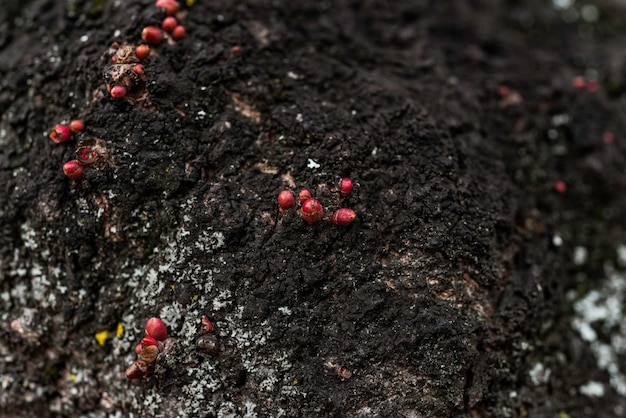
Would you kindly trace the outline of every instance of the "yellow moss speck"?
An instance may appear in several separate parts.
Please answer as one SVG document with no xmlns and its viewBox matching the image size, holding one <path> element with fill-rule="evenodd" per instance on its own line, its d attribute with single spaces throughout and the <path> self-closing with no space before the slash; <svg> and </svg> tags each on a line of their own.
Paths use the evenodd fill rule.
<svg viewBox="0 0 626 418">
<path fill-rule="evenodd" d="M 198 295 L 194 295 L 192 298 L 193 303 L 194 302 L 198 301 L 199 297 Z"/>
<path fill-rule="evenodd" d="M 124 330 L 123 324 L 121 322 L 117 324 L 116 335 L 117 339 L 118 338 L 123 334 Z"/>
<path fill-rule="evenodd" d="M 108 330 L 104 330 L 95 334 L 95 338 L 97 341 L 99 345 L 103 347 L 105 344 L 107 339 L 111 337 L 111 336 Z"/>
<path fill-rule="evenodd" d="M 191 7 L 192 6 L 195 4 L 195 0 L 186 0 L 186 2 L 187 6 Z"/>
<path fill-rule="evenodd" d="M 72 374 L 69 375 L 69 380 L 73 382 L 75 382 L 77 379 L 77 375 L 72 373 Z"/>
</svg>

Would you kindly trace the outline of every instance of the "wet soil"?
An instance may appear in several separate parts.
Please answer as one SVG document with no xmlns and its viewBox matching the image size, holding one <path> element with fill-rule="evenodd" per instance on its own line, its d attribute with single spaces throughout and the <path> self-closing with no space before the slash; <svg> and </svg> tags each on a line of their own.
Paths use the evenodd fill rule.
<svg viewBox="0 0 626 418">
<path fill-rule="evenodd" d="M 149 1 L 41 0 L 9 3 L 0 13 L 0 387 L 1 416 L 88 416 L 519 417 L 606 417 L 626 414 L 626 400 L 594 358 L 588 344 L 572 329 L 572 291 L 582 293 L 597 286 L 607 261 L 615 260 L 615 244 L 624 241 L 624 93 L 626 89 L 624 43 L 626 9 L 617 2 L 598 2 L 593 9 L 534 1 L 440 1 L 230 2 L 218 0 L 185 5 L 178 15 L 188 36 L 156 47 L 144 64 L 145 84 L 133 100 L 110 98 L 103 78 L 115 42 L 138 44 L 143 26 L 158 25 L 165 15 Z M 172 341 L 150 377 L 129 383 L 123 372 L 133 361 L 146 319 L 154 315 L 166 321 Z M 354 208 L 359 218 L 348 227 L 334 227 L 327 219 L 311 227 L 293 209 L 279 215 L 275 196 L 285 187 L 295 192 L 307 187 L 330 214 L 339 207 Z M 61 168 L 84 145 L 98 145 L 99 158 L 78 182 L 66 179 Z M 87 128 L 66 144 L 53 144 L 47 135 L 55 123 L 83 117 Z M 219 348 L 213 353 L 197 345 L 202 314 L 212 319 Z M 598 80 L 598 91 L 579 91 L 571 86 L 576 75 Z M 351 196 L 341 199 L 337 189 L 340 178 L 348 176 L 356 183 Z M 574 263 L 571 254 L 577 246 L 591 249 L 586 264 Z M 591 379 L 605 388 L 601 397 L 580 392 Z M 565 181 L 565 193 L 552 190 L 556 181 Z"/>
</svg>

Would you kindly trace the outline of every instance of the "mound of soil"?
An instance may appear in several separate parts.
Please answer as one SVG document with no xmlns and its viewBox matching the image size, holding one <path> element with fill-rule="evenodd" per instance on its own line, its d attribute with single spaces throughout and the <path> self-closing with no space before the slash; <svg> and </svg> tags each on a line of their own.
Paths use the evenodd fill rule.
<svg viewBox="0 0 626 418">
<path fill-rule="evenodd" d="M 0 13 L 0 310 L 0 410 L 3 416 L 60 416 L 513 417 L 606 417 L 626 414 L 624 365 L 620 305 L 602 330 L 580 302 L 604 288 L 607 297 L 624 294 L 616 245 L 624 240 L 624 127 L 625 57 L 623 46 L 625 7 L 619 2 L 457 1 L 188 1 L 175 16 L 187 31 L 184 40 L 165 39 L 143 63 L 143 74 L 125 99 L 113 99 L 106 90 L 112 56 L 123 44 L 139 45 L 144 26 L 159 26 L 166 14 L 151 1 L 37 0 L 9 3 Z M 134 362 L 147 318 L 162 317 L 171 338 L 150 376 L 129 382 L 123 372 Z M 275 197 L 285 188 L 297 193 L 305 187 L 323 204 L 327 217 L 315 226 L 303 222 L 297 208 L 279 213 Z M 47 136 L 54 124 L 82 118 L 87 128 L 64 144 L 54 144 Z M 97 153 L 80 180 L 68 180 L 61 167 L 88 146 Z M 347 227 L 332 226 L 329 215 L 341 206 L 356 210 L 357 220 Z M 217 348 L 208 350 L 199 324 L 204 314 L 214 322 Z M 337 193 L 340 178 L 350 177 L 356 186 L 347 198 Z M 604 287 L 610 275 L 617 287 Z"/>
</svg>

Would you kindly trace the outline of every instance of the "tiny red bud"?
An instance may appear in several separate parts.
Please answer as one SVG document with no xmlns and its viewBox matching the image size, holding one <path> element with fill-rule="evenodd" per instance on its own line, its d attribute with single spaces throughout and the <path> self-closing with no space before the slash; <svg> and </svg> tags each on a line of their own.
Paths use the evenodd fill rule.
<svg viewBox="0 0 626 418">
<path fill-rule="evenodd" d="M 501 97 L 505 97 L 509 95 L 510 93 L 510 88 L 505 85 L 500 85 L 498 88 L 498 93 Z"/>
<path fill-rule="evenodd" d="M 589 80 L 587 83 L 587 92 L 590 93 L 596 93 L 599 91 L 600 87 L 600 85 L 598 81 L 594 80 Z"/>
<path fill-rule="evenodd" d="M 351 192 L 353 187 L 353 183 L 351 179 L 347 178 L 342 178 L 340 182 L 340 193 L 341 197 L 347 197 Z"/>
<path fill-rule="evenodd" d="M 180 8 L 180 4 L 175 0 L 157 0 L 155 4 L 156 7 L 165 8 L 167 12 L 170 16 L 171 15 L 175 14 L 179 9 Z"/>
<path fill-rule="evenodd" d="M 563 181 L 556 181 L 553 186 L 554 191 L 560 194 L 566 193 L 565 192 L 567 188 L 566 185 L 567 184 Z"/>
<path fill-rule="evenodd" d="M 302 204 L 307 200 L 311 198 L 311 194 L 309 190 L 305 189 L 304 189 L 300 191 L 299 196 L 300 203 Z"/>
<path fill-rule="evenodd" d="M 311 198 L 309 198 L 302 203 L 301 212 L 301 216 L 304 220 L 310 224 L 316 224 L 322 219 L 324 214 L 322 206 L 318 200 Z"/>
<path fill-rule="evenodd" d="M 150 346 L 157 346 L 158 348 L 158 341 L 154 338 L 150 336 L 146 336 L 141 340 L 141 344 L 140 345 L 144 348 Z"/>
<path fill-rule="evenodd" d="M 610 131 L 605 131 L 602 135 L 602 140 L 605 145 L 609 145 L 614 143 L 615 139 L 615 138 L 614 134 Z"/>
<path fill-rule="evenodd" d="M 83 165 L 91 165 L 98 161 L 99 155 L 91 146 L 87 145 L 88 146 L 82 146 L 77 149 L 75 153 L 76 159 Z"/>
<path fill-rule="evenodd" d="M 163 36 L 161 30 L 157 27 L 153 26 L 146 26 L 142 31 L 142 38 L 145 43 L 152 45 L 158 45 L 162 42 Z"/>
<path fill-rule="evenodd" d="M 119 85 L 115 85 L 110 89 L 110 93 L 113 98 L 117 99 L 121 99 L 125 97 L 127 93 L 127 91 L 126 87 Z"/>
<path fill-rule="evenodd" d="M 65 163 L 63 167 L 63 171 L 68 178 L 72 180 L 78 180 L 82 177 L 83 171 L 83 166 L 76 160 L 72 160 Z"/>
<path fill-rule="evenodd" d="M 167 338 L 167 329 L 165 325 L 161 319 L 153 317 L 147 321 L 145 329 L 147 335 L 157 340 L 162 341 Z"/>
<path fill-rule="evenodd" d="M 201 322 L 201 331 L 204 333 L 209 333 L 213 332 L 214 328 L 213 324 L 212 323 L 207 316 L 203 316 Z"/>
<path fill-rule="evenodd" d="M 150 48 L 149 46 L 145 44 L 140 44 L 142 45 L 137 46 L 135 52 L 135 53 L 138 58 L 138 59 L 143 60 L 147 58 L 150 54 Z"/>
<path fill-rule="evenodd" d="M 173 30 L 171 35 L 173 39 L 178 41 L 184 38 L 186 33 L 185 30 L 184 26 L 180 25 L 177 25 Z"/>
<path fill-rule="evenodd" d="M 167 32 L 171 32 L 178 26 L 178 22 L 175 17 L 171 16 L 168 16 L 163 20 L 162 25 L 163 30 Z"/>
<path fill-rule="evenodd" d="M 77 119 L 71 121 L 69 127 L 71 132 L 82 132 L 85 128 L 85 126 L 83 120 Z"/>
<path fill-rule="evenodd" d="M 284 190 L 279 193 L 278 198 L 278 203 L 280 207 L 281 208 L 286 210 L 287 209 L 293 208 L 295 205 L 295 200 L 292 192 L 287 190 Z"/>
<path fill-rule="evenodd" d="M 584 90 L 586 87 L 587 83 L 586 79 L 582 76 L 575 76 L 572 80 L 572 86 L 577 90 Z"/>
<path fill-rule="evenodd" d="M 141 75 L 144 73 L 144 68 L 142 64 L 135 64 L 132 69 L 136 74 Z"/>
<path fill-rule="evenodd" d="M 334 212 L 331 219 L 331 223 L 336 226 L 346 226 L 350 224 L 355 220 L 357 216 L 355 211 L 351 209 L 345 208 L 341 208 Z"/>
<path fill-rule="evenodd" d="M 240 53 L 241 51 L 241 47 L 237 45 L 237 46 L 232 47 L 232 52 L 236 54 Z"/>
<path fill-rule="evenodd" d="M 57 124 L 49 133 L 49 137 L 53 142 L 57 143 L 61 143 L 65 142 L 70 139 L 71 133 L 70 128 L 66 126 L 61 124 Z"/>
</svg>

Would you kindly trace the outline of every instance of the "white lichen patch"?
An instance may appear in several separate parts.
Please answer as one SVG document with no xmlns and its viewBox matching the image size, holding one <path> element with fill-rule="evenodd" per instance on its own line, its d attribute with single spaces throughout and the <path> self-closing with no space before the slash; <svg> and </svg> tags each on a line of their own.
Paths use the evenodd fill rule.
<svg viewBox="0 0 626 418">
<path fill-rule="evenodd" d="M 180 320 L 182 319 L 182 305 L 178 302 L 173 302 L 172 304 L 164 306 L 160 311 L 159 316 L 168 327 L 168 329 L 176 329 Z"/>
<path fill-rule="evenodd" d="M 604 267 L 606 277 L 599 289 L 590 291 L 573 304 L 576 315 L 572 322 L 572 326 L 582 339 L 588 342 L 596 360 L 597 366 L 608 373 L 611 386 L 621 395 L 626 396 L 626 376 L 620 368 L 620 361 L 619 356 L 626 353 L 626 319 L 622 308 L 626 299 L 626 277 L 614 269 L 612 265 L 608 264 Z M 609 336 L 609 342 L 598 337 L 600 333 Z"/>
<path fill-rule="evenodd" d="M 545 384 L 549 381 L 551 374 L 551 370 L 545 367 L 542 363 L 538 362 L 533 366 L 529 372 L 529 376 L 533 385 L 537 386 Z"/>
<path fill-rule="evenodd" d="M 604 385 L 600 382 L 590 381 L 584 385 L 580 386 L 579 391 L 581 394 L 590 397 L 600 397 L 604 396 L 605 392 Z"/>
</svg>

